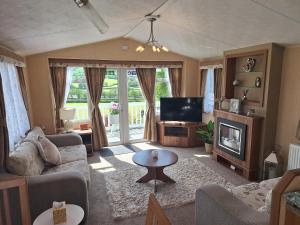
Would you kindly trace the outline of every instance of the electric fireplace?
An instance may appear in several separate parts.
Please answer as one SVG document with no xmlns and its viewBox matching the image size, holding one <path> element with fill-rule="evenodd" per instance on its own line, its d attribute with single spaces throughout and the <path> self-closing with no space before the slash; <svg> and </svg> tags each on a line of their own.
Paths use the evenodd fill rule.
<svg viewBox="0 0 300 225">
<path fill-rule="evenodd" d="M 218 148 L 223 151 L 241 160 L 245 160 L 245 145 L 246 129 L 246 125 L 241 123 L 222 118 L 217 118 L 217 143 L 216 143 Z"/>
</svg>

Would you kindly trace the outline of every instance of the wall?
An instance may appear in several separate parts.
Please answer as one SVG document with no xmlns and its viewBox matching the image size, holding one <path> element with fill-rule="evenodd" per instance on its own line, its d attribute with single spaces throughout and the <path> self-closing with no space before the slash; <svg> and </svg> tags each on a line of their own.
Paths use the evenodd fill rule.
<svg viewBox="0 0 300 225">
<path fill-rule="evenodd" d="M 64 58 L 106 60 L 122 60 L 167 61 L 183 61 L 183 70 L 182 91 L 183 96 L 197 96 L 199 80 L 199 61 L 194 59 L 169 52 L 154 53 L 148 48 L 142 53 L 136 53 L 135 48 L 141 43 L 129 39 L 121 38 L 107 41 L 69 48 L 35 55 L 27 56 L 26 60 L 31 102 L 32 114 L 32 121 L 35 126 L 45 126 L 47 134 L 54 132 L 55 125 L 54 120 L 54 113 L 52 93 L 49 71 L 48 58 Z M 128 50 L 123 50 L 121 46 L 128 46 Z"/>
<path fill-rule="evenodd" d="M 285 165 L 287 164 L 288 152 L 289 143 L 299 143 L 295 137 L 297 128 L 298 122 L 300 118 L 300 46 L 294 47 L 286 48 L 284 53 L 282 74 L 280 94 L 279 104 L 279 108 L 277 122 L 277 126 L 276 143 L 282 147 L 281 152 L 282 157 L 283 155 Z"/>
</svg>

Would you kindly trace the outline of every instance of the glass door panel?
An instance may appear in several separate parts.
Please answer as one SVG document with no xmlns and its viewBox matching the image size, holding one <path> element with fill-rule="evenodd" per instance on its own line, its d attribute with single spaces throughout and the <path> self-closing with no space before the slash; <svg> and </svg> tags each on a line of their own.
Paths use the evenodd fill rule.
<svg viewBox="0 0 300 225">
<path fill-rule="evenodd" d="M 128 69 L 126 70 L 127 80 L 128 104 L 128 115 L 129 137 L 129 141 L 133 141 L 142 140 L 144 136 L 144 129 L 146 109 L 146 102 L 143 96 L 141 88 L 136 74 L 136 70 L 134 69 Z"/>
<path fill-rule="evenodd" d="M 99 105 L 106 131 L 109 144 L 117 144 L 121 142 L 120 125 L 120 115 L 121 109 L 120 111 L 119 90 L 119 71 L 116 69 L 107 69 L 102 93 L 101 100 Z"/>
</svg>

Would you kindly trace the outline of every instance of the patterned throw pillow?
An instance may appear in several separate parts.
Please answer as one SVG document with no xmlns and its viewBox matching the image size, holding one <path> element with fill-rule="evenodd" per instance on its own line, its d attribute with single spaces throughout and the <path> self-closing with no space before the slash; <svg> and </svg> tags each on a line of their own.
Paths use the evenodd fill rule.
<svg viewBox="0 0 300 225">
<path fill-rule="evenodd" d="M 40 143 L 41 147 L 39 148 L 38 149 L 41 156 L 45 162 L 51 165 L 58 165 L 62 164 L 61 156 L 59 151 L 57 147 L 47 138 L 44 136 L 38 136 L 38 142 Z"/>
</svg>

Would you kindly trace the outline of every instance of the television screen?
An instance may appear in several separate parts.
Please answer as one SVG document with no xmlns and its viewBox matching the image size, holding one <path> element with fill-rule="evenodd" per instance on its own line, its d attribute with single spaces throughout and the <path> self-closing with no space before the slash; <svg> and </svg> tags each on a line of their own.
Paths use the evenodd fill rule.
<svg viewBox="0 0 300 225">
<path fill-rule="evenodd" d="M 199 97 L 171 97 L 167 98 L 165 97 L 160 99 L 160 117 L 161 121 L 176 121 L 197 122 L 202 122 L 202 106 L 203 98 Z"/>
</svg>

